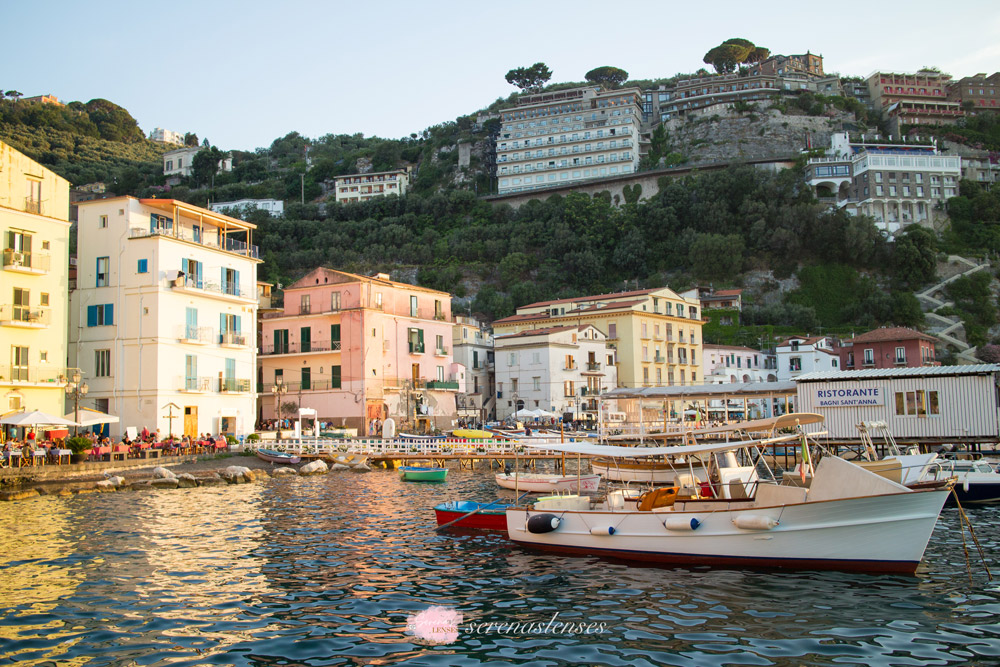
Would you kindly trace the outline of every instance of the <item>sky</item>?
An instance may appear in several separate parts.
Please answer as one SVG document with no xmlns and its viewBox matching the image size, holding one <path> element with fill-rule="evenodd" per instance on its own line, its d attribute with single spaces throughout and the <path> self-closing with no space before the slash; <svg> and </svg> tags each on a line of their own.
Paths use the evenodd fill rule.
<svg viewBox="0 0 1000 667">
<path fill-rule="evenodd" d="M 147 134 L 156 127 L 195 134 L 224 150 L 254 150 L 294 130 L 312 139 L 331 133 L 398 138 L 476 111 L 517 90 L 504 80 L 508 70 L 542 61 L 554 72 L 551 82 L 583 81 L 586 71 L 605 64 L 620 67 L 639 80 L 697 71 L 707 50 L 729 38 L 743 37 L 778 54 L 819 53 L 827 72 L 865 76 L 876 70 L 909 71 L 932 65 L 956 77 L 1000 71 L 1000 4 L 994 0 L 808 3 L 686 2 L 643 0 L 615 3 L 574 0 L 479 2 L 377 0 L 373 2 L 283 0 L 175 0 L 158 4 L 130 1 L 0 0 L 0 25 L 25 29 L 5 29 L 0 88 L 29 95 L 52 94 L 65 101 L 105 98 L 127 109 Z"/>
</svg>

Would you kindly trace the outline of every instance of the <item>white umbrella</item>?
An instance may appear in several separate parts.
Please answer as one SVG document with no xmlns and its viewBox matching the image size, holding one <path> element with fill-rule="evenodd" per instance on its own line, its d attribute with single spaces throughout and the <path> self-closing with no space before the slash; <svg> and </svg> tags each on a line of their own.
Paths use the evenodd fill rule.
<svg viewBox="0 0 1000 667">
<path fill-rule="evenodd" d="M 514 413 L 514 418 L 532 418 L 536 416 L 536 413 L 526 408 L 522 408 Z"/>
<path fill-rule="evenodd" d="M 20 426 L 59 425 L 74 426 L 78 424 L 74 421 L 39 411 L 33 411 L 29 412 L 20 412 L 12 414 L 0 419 L 0 423 L 9 425 Z"/>
<path fill-rule="evenodd" d="M 89 426 L 98 424 L 119 423 L 119 417 L 88 408 L 79 408 L 79 426 Z M 75 412 L 70 412 L 65 415 L 65 419 L 72 421 L 75 417 Z"/>
<path fill-rule="evenodd" d="M 539 409 L 533 412 L 535 415 L 541 418 L 553 418 L 557 416 L 556 414 L 547 411 L 543 409 Z"/>
</svg>

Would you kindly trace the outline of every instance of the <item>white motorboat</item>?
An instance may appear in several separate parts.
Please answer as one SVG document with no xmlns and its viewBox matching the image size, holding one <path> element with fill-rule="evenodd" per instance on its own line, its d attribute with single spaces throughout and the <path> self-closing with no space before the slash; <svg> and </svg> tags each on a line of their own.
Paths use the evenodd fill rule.
<svg viewBox="0 0 1000 667">
<path fill-rule="evenodd" d="M 610 556 L 622 559 L 669 564 L 803 568 L 913 573 L 919 563 L 951 487 L 946 483 L 933 488 L 911 489 L 835 456 L 825 456 L 815 468 L 807 463 L 812 478 L 808 488 L 754 480 L 749 486 L 734 485 L 727 497 L 701 498 L 697 488 L 656 490 L 635 498 L 632 490 L 610 492 L 607 497 L 590 503 L 590 509 L 560 509 L 555 499 L 541 509 L 526 507 L 507 508 L 507 522 L 509 538 L 522 545 L 563 553 Z M 735 449 L 756 450 L 758 463 L 765 446 L 803 439 L 801 433 L 742 442 L 647 448 L 645 455 L 714 454 Z M 547 448 L 595 456 L 636 457 L 637 449 L 574 443 Z"/>
<path fill-rule="evenodd" d="M 517 490 L 521 492 L 544 493 L 570 491 L 592 493 L 597 491 L 601 481 L 600 474 L 572 475 L 563 476 L 554 474 L 534 473 L 521 474 L 509 473 L 497 473 L 496 478 L 498 485 L 504 488 Z"/>
</svg>

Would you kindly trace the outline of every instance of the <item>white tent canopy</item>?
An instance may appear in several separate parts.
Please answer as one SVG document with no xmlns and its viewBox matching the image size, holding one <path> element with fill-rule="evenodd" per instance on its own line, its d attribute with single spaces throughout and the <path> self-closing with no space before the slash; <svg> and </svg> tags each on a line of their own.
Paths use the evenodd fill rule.
<svg viewBox="0 0 1000 667">
<path fill-rule="evenodd" d="M 79 413 L 78 422 L 73 422 L 83 426 L 90 426 L 100 424 L 119 423 L 119 417 L 96 410 L 88 408 L 80 408 Z M 75 412 L 71 411 L 65 415 L 65 419 L 72 420 L 77 419 Z"/>
<path fill-rule="evenodd" d="M 523 408 L 517 411 L 512 415 L 516 418 L 533 418 L 537 416 L 536 412 L 526 409 L 528 408 Z"/>
<path fill-rule="evenodd" d="M 542 418 L 555 418 L 557 415 L 551 412 L 549 412 L 543 409 L 539 409 L 534 411 L 535 416 Z"/>
<path fill-rule="evenodd" d="M 733 450 L 745 447 L 755 447 L 776 443 L 800 441 L 801 435 L 791 434 L 771 438 L 750 440 L 735 442 L 656 447 L 634 447 L 592 444 L 584 442 L 549 444 L 539 444 L 523 443 L 526 448 L 612 458 L 638 458 L 660 456 L 686 456 L 695 454 Z"/>
<path fill-rule="evenodd" d="M 9 425 L 20 426 L 74 426 L 78 424 L 74 421 L 61 417 L 38 411 L 32 411 L 28 412 L 20 412 L 9 415 L 0 419 L 0 423 Z"/>
</svg>

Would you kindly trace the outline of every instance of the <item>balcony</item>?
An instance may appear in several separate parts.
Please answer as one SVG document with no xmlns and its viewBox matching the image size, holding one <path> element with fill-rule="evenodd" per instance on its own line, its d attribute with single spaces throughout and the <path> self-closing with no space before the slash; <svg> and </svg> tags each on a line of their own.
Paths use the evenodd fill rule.
<svg viewBox="0 0 1000 667">
<path fill-rule="evenodd" d="M 654 358 L 654 363 L 665 363 L 667 358 L 661 355 L 655 355 Z"/>
<path fill-rule="evenodd" d="M 421 343 L 408 342 L 408 352 L 411 354 L 423 354 L 425 351 L 425 344 Z"/>
<path fill-rule="evenodd" d="M 284 382 L 283 384 L 289 394 L 307 391 L 319 391 L 340 390 L 342 387 L 340 382 L 333 382 L 330 380 L 312 380 L 308 382 Z M 259 394 L 272 395 L 272 388 L 274 383 L 257 384 Z"/>
<path fill-rule="evenodd" d="M 564 366 L 563 370 L 566 371 L 570 371 L 577 370 L 578 366 L 574 363 L 568 363 Z"/>
<path fill-rule="evenodd" d="M 447 356 L 449 352 L 449 348 L 445 347 L 441 347 L 443 348 L 439 348 L 435 349 L 435 355 L 438 356 Z"/>
<path fill-rule="evenodd" d="M 179 388 L 178 391 L 186 393 L 208 393 L 212 391 L 213 384 L 213 378 L 209 377 L 190 377 L 184 376 L 178 378 L 177 384 Z"/>
<path fill-rule="evenodd" d="M 24 208 L 25 212 L 33 214 L 41 214 L 41 201 L 30 197 L 25 197 L 25 206 Z"/>
<path fill-rule="evenodd" d="M 596 362 L 588 362 L 586 365 L 586 370 L 590 372 L 596 372 L 601 370 L 601 364 Z"/>
<path fill-rule="evenodd" d="M 67 375 L 65 368 L 46 365 L 42 366 L 22 366 L 0 365 L 0 384 L 4 385 L 13 384 L 37 384 L 57 386 L 62 386 L 65 381 L 61 379 Z"/>
<path fill-rule="evenodd" d="M 219 337 L 220 345 L 224 347 L 244 347 L 248 345 L 248 337 L 242 333 L 236 332 L 222 332 Z"/>
<path fill-rule="evenodd" d="M 430 390 L 459 390 L 459 383 L 456 381 L 444 381 L 434 380 L 426 382 L 426 388 Z"/>
<path fill-rule="evenodd" d="M 304 345 L 300 342 L 291 342 L 286 345 L 277 344 L 263 345 L 259 348 L 259 354 L 264 355 L 273 355 L 300 354 L 322 352 L 341 352 L 341 341 L 313 341 L 309 342 Z"/>
<path fill-rule="evenodd" d="M 439 321 L 445 321 L 446 319 L 445 315 L 442 313 L 435 313 L 433 319 Z"/>
<path fill-rule="evenodd" d="M 45 328 L 49 326 L 51 319 L 50 307 L 34 306 L 35 307 L 7 304 L 2 304 L 0 308 L 0 326 L 6 326 L 24 328 Z"/>
<path fill-rule="evenodd" d="M 212 296 L 217 295 L 227 296 L 257 301 L 256 292 L 252 293 L 241 289 L 238 285 L 229 284 L 223 285 L 218 282 L 206 280 L 199 281 L 193 277 L 187 276 L 183 276 L 173 280 L 172 285 L 175 290 Z"/>
<path fill-rule="evenodd" d="M 156 237 L 172 238 L 214 249 L 254 259 L 259 259 L 259 251 L 258 247 L 233 238 L 225 237 L 217 241 L 209 232 L 211 228 L 203 230 L 196 235 L 193 230 L 184 228 L 175 224 L 172 228 L 158 227 L 151 229 L 147 227 L 132 227 L 129 231 L 129 239 Z"/>
<path fill-rule="evenodd" d="M 178 329 L 178 338 L 182 343 L 199 345 L 212 344 L 215 340 L 215 331 L 210 327 L 202 327 L 182 325 Z"/>
<path fill-rule="evenodd" d="M 2 261 L 4 270 L 18 273 L 38 275 L 43 275 L 49 273 L 50 269 L 50 255 L 47 253 L 27 252 L 17 251 L 10 249 L 4 249 Z"/>
<path fill-rule="evenodd" d="M 299 314 L 302 315 L 310 314 L 312 311 L 311 304 L 301 304 L 299 310 Z"/>
<path fill-rule="evenodd" d="M 218 391 L 221 393 L 249 393 L 251 390 L 251 381 L 248 379 L 226 378 L 219 378 L 218 382 L 219 386 Z"/>
</svg>

